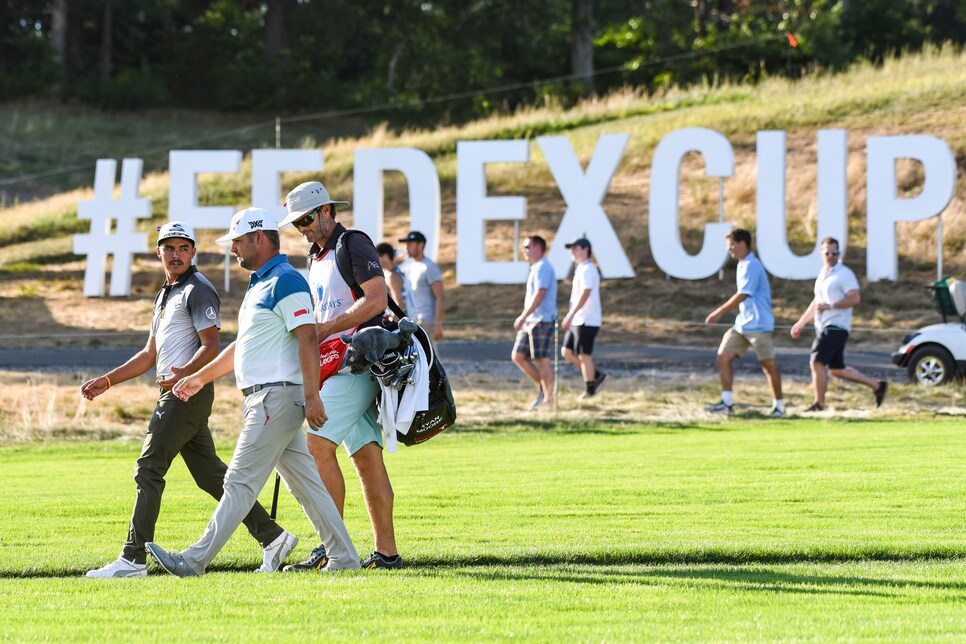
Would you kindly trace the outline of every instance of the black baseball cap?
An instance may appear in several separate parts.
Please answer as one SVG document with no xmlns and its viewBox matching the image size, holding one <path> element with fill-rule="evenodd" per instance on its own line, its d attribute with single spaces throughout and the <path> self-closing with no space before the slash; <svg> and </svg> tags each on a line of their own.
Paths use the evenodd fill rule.
<svg viewBox="0 0 966 644">
<path fill-rule="evenodd" d="M 420 232 L 416 231 L 412 231 L 405 237 L 398 240 L 400 242 L 419 242 L 426 243 L 426 237 Z"/>
<path fill-rule="evenodd" d="M 570 242 L 565 244 L 565 248 L 569 249 L 574 246 L 577 246 L 587 248 L 589 251 L 591 248 L 591 243 L 585 238 L 578 238 Z"/>
</svg>

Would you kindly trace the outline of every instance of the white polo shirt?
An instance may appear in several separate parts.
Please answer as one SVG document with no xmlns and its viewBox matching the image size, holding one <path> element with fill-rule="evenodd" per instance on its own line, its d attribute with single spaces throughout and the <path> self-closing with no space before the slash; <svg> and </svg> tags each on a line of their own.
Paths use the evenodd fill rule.
<svg viewBox="0 0 966 644">
<path fill-rule="evenodd" d="M 289 264 L 285 255 L 277 255 L 251 275 L 249 287 L 239 310 L 238 319 L 238 334 L 235 347 L 234 364 L 236 383 L 239 389 L 271 382 L 289 382 L 299 384 L 303 383 L 297 340 L 291 331 L 300 326 L 315 323 L 309 286 L 303 276 Z"/>
<path fill-rule="evenodd" d="M 845 298 L 847 293 L 854 290 L 859 290 L 859 284 L 853 271 L 839 261 L 829 270 L 823 268 L 815 282 L 814 289 L 814 296 L 817 304 L 832 304 Z M 851 331 L 852 307 L 845 309 L 833 309 L 815 313 L 815 329 L 817 334 L 821 334 L 827 327 L 834 326 L 849 332 Z"/>
</svg>

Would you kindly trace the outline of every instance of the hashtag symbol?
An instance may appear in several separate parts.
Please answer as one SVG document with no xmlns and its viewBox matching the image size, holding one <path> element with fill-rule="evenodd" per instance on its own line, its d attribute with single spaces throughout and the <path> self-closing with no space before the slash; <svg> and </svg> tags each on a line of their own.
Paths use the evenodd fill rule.
<svg viewBox="0 0 966 644">
<path fill-rule="evenodd" d="M 151 200 L 138 198 L 139 186 L 143 164 L 142 159 L 123 159 L 120 196 L 117 200 L 113 196 L 117 165 L 115 159 L 99 159 L 96 164 L 94 198 L 78 202 L 78 218 L 91 220 L 90 233 L 74 235 L 73 253 L 87 256 L 84 284 L 84 294 L 89 297 L 104 296 L 104 280 L 108 254 L 113 256 L 110 287 L 110 296 L 124 296 L 130 294 L 133 253 L 148 251 L 147 234 L 134 232 L 135 220 L 151 217 Z M 112 234 L 112 223 L 116 219 L 116 228 Z"/>
</svg>

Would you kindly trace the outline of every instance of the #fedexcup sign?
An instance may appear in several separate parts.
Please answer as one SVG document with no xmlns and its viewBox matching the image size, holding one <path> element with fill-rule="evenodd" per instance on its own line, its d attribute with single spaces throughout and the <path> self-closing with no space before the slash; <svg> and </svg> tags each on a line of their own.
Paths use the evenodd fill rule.
<svg viewBox="0 0 966 644">
<path fill-rule="evenodd" d="M 941 213 L 955 193 L 956 163 L 946 142 L 929 135 L 873 136 L 866 141 L 867 173 L 867 278 L 897 280 L 896 223 L 927 220 Z M 785 185 L 786 135 L 781 131 L 757 132 L 756 243 L 760 259 L 771 274 L 786 279 L 814 279 L 822 264 L 818 241 L 830 235 L 847 244 L 847 132 L 843 130 L 818 131 L 818 210 L 815 248 L 807 255 L 795 255 L 788 246 Z M 704 157 L 707 176 L 726 177 L 734 175 L 734 152 L 727 138 L 711 129 L 689 128 L 670 132 L 656 147 L 652 163 L 647 223 L 650 248 L 657 266 L 673 278 L 700 279 L 716 274 L 728 259 L 723 237 L 733 226 L 725 222 L 705 224 L 702 249 L 693 256 L 681 244 L 678 197 L 681 159 L 695 151 Z M 538 137 L 536 141 L 567 205 L 548 255 L 558 275 L 565 276 L 571 261 L 562 241 L 583 236 L 591 239 L 603 278 L 633 278 L 635 273 L 604 208 L 604 197 L 629 140 L 628 134 L 603 134 L 586 168 L 582 166 L 567 136 Z M 487 221 L 525 221 L 528 201 L 522 196 L 488 196 L 485 166 L 497 163 L 530 163 L 531 140 L 505 141 L 459 141 L 457 147 L 456 220 L 456 281 L 461 284 L 525 282 L 528 270 L 526 261 L 489 261 L 484 250 Z M 106 253 L 115 255 L 110 295 L 127 295 L 130 290 L 131 255 L 148 250 L 146 236 L 133 233 L 133 220 L 150 216 L 150 202 L 137 196 L 142 161 L 125 159 L 120 200 L 112 199 L 116 161 L 98 160 L 93 201 L 79 203 L 78 217 L 92 219 L 91 234 L 75 236 L 74 253 L 89 255 L 84 290 L 87 296 L 103 296 Z M 410 229 L 423 231 L 427 238 L 427 255 L 438 257 L 441 213 L 440 181 L 433 162 L 425 152 L 412 148 L 356 149 L 354 163 L 354 226 L 378 241 L 383 238 L 385 172 L 402 172 L 409 188 Z M 198 175 L 202 173 L 240 173 L 243 152 L 231 151 L 170 151 L 169 214 L 197 228 L 226 230 L 234 212 L 233 206 L 198 206 Z M 324 165 L 322 150 L 252 150 L 252 206 L 266 209 L 280 220 L 284 215 L 280 175 L 285 172 L 322 172 Z M 925 178 L 921 191 L 913 197 L 899 197 L 896 161 L 907 158 L 921 163 Z M 117 219 L 116 234 L 110 235 L 111 219 Z"/>
</svg>

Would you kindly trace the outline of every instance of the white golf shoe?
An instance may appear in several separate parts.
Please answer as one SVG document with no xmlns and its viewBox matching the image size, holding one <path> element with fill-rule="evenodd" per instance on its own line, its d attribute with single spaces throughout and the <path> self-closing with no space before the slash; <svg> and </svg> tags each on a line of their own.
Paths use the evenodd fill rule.
<svg viewBox="0 0 966 644">
<path fill-rule="evenodd" d="M 299 539 L 294 535 L 284 530 L 279 536 L 263 550 L 263 564 L 254 572 L 274 572 L 278 571 L 285 560 L 294 549 L 298 543 Z"/>
<path fill-rule="evenodd" d="M 147 577 L 147 568 L 146 564 L 138 564 L 120 557 L 116 560 L 107 564 L 100 568 L 91 570 L 86 573 L 86 577 L 91 578 L 112 578 L 143 577 Z"/>
</svg>

